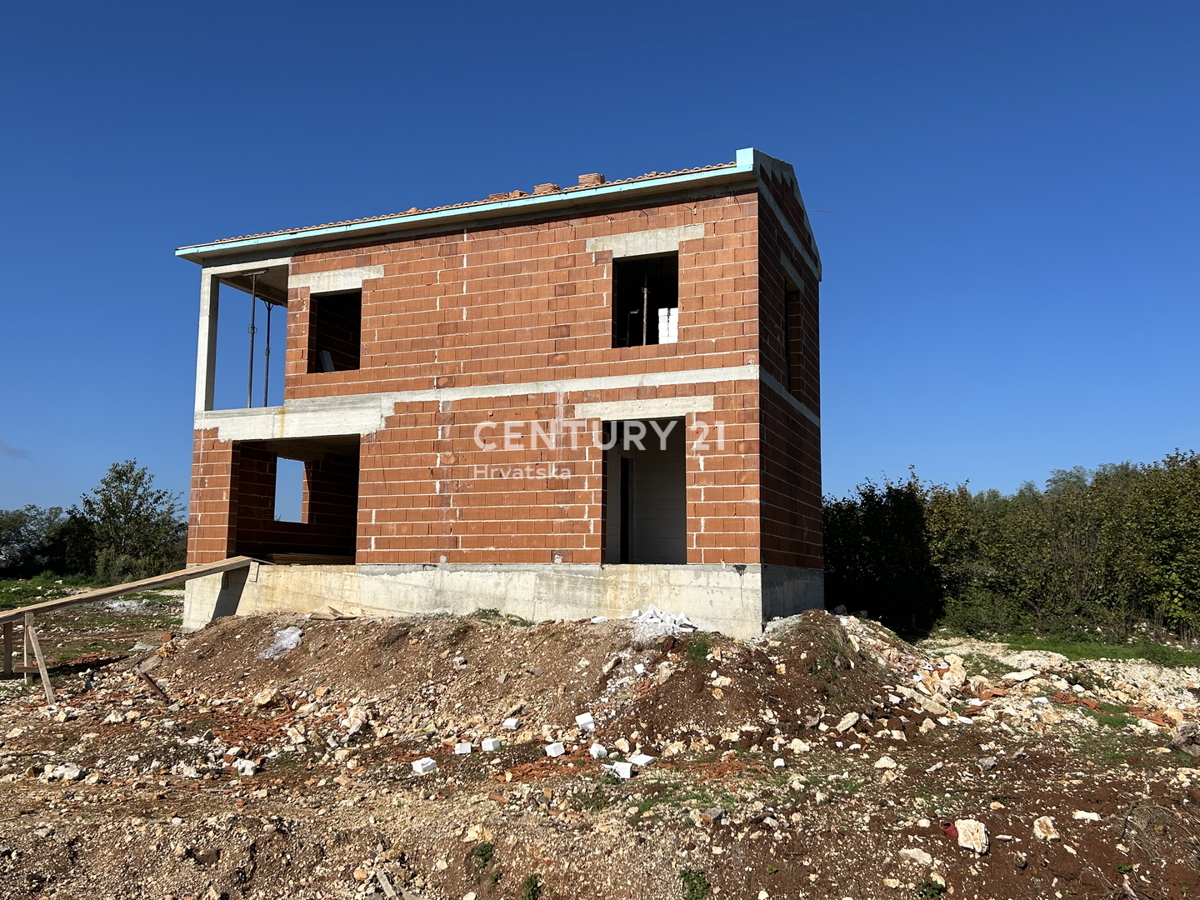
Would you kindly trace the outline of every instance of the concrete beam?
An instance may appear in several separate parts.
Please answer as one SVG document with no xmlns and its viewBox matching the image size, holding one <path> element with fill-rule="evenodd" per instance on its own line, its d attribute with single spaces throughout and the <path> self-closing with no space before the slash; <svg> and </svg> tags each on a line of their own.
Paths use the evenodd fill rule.
<svg viewBox="0 0 1200 900">
<path fill-rule="evenodd" d="M 365 280 L 384 278 L 384 265 L 373 265 L 323 272 L 319 272 L 288 276 L 288 289 L 308 288 L 311 294 L 330 293 L 361 289 Z"/>
<path fill-rule="evenodd" d="M 705 236 L 705 224 L 691 224 L 587 239 L 586 250 L 591 253 L 611 251 L 614 258 L 622 258 L 664 254 L 678 251 L 681 241 L 701 239 Z"/>
<path fill-rule="evenodd" d="M 570 392 L 613 390 L 646 386 L 661 386 L 760 379 L 760 368 L 756 365 L 707 369 L 693 369 L 631 375 L 570 379 L 558 381 L 491 385 L 299 399 L 285 402 L 284 406 L 197 412 L 195 419 L 196 429 L 219 429 L 219 440 L 263 440 L 351 434 L 369 434 L 382 428 L 386 419 L 394 414 L 395 404 L 433 401 L 442 402 L 533 394 L 564 394 Z M 669 412 L 662 415 L 675 416 L 683 413 Z"/>
</svg>

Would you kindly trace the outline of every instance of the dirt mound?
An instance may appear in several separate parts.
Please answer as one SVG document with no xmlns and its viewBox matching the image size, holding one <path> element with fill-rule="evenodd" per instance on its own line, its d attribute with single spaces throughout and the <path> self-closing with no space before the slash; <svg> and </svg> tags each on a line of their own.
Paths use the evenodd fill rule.
<svg viewBox="0 0 1200 900">
<path fill-rule="evenodd" d="M 987 673 L 957 655 L 930 656 L 871 623 L 817 611 L 772 625 L 762 639 L 748 643 L 705 632 L 645 638 L 627 623 L 555 622 L 533 626 L 487 612 L 468 617 L 324 620 L 297 616 L 230 618 L 113 665 L 60 675 L 57 708 L 42 706 L 35 685 L 0 705 L 0 896 L 21 898 L 77 895 L 185 900 L 388 897 L 491 900 L 591 898 L 811 897 L 979 896 L 1177 897 L 1200 890 L 1200 774 L 1189 754 L 1169 746 L 1170 723 L 1196 718 L 1179 690 L 1154 696 L 1151 677 L 1132 683 L 1048 661 L 1044 669 Z M 431 774 L 415 775 L 413 761 L 435 761 Z"/>
</svg>

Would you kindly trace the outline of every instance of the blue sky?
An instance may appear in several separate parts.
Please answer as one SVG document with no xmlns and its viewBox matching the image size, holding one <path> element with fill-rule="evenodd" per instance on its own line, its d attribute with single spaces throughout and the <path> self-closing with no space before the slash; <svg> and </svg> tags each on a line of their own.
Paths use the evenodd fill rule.
<svg viewBox="0 0 1200 900">
<path fill-rule="evenodd" d="M 234 235 L 455 202 L 598 170 L 611 178 L 732 160 L 736 148 L 753 146 L 794 163 L 812 214 L 825 269 L 822 295 L 824 490 L 841 495 L 865 477 L 902 476 L 911 464 L 928 480 L 1010 490 L 1065 466 L 1158 459 L 1176 447 L 1200 447 L 1196 338 L 1200 333 L 1197 135 L 1200 112 L 1200 6 L 1193 3 L 1027 2 L 992 4 L 914 1 L 905 3 L 405 4 L 18 5 L 6 11 L 0 112 L 6 125 L 0 144 L 0 506 L 71 504 L 115 461 L 136 456 L 170 489 L 185 491 L 190 462 L 198 268 L 171 255 L 175 246 Z"/>
</svg>

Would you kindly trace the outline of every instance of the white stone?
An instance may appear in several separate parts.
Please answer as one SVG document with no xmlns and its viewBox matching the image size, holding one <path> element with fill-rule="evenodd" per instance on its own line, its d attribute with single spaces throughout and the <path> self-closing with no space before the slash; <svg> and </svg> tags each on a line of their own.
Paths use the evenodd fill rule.
<svg viewBox="0 0 1200 900">
<path fill-rule="evenodd" d="M 1049 841 L 1062 840 L 1055 826 L 1053 818 L 1049 816 L 1043 816 L 1036 819 L 1033 823 L 1033 832 L 1035 836 L 1042 840 Z"/>
<path fill-rule="evenodd" d="M 418 775 L 424 775 L 434 771 L 438 768 L 436 761 L 431 758 L 427 757 L 414 761 L 412 764 L 413 772 Z"/>
<path fill-rule="evenodd" d="M 773 768 L 782 768 L 786 766 L 785 760 L 781 758 L 776 758 L 773 762 Z"/>
<path fill-rule="evenodd" d="M 985 825 L 980 821 L 973 819 L 959 819 L 954 822 L 958 835 L 958 846 L 973 850 L 976 854 L 981 855 L 987 853 L 989 845 L 988 833 Z"/>
<path fill-rule="evenodd" d="M 1016 671 L 1007 673 L 1002 676 L 1003 680 L 1014 683 L 1027 681 L 1035 677 L 1039 674 L 1037 670 L 1031 669 Z"/>
<path fill-rule="evenodd" d="M 899 856 L 902 858 L 921 866 L 928 866 L 932 864 L 932 856 L 925 851 L 917 848 L 907 848 L 900 851 Z"/>
<path fill-rule="evenodd" d="M 861 717 L 857 712 L 852 712 L 845 715 L 836 726 L 836 730 L 840 733 L 844 733 L 858 723 Z"/>
<path fill-rule="evenodd" d="M 894 769 L 897 767 L 897 763 L 890 757 L 885 755 L 874 763 L 874 768 L 879 769 Z"/>
<path fill-rule="evenodd" d="M 1079 810 L 1073 811 L 1073 817 L 1075 820 L 1090 821 L 1094 822 L 1099 821 L 1101 817 L 1098 813 Z"/>
</svg>

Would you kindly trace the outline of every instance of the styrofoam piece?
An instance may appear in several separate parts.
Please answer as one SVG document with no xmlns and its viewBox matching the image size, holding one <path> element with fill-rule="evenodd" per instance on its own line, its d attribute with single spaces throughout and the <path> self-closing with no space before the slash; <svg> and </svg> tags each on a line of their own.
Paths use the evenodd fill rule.
<svg viewBox="0 0 1200 900">
<path fill-rule="evenodd" d="M 623 779 L 630 779 L 632 776 L 632 764 L 628 762 L 618 762 L 613 764 L 612 769 L 617 776 Z"/>
<path fill-rule="evenodd" d="M 472 751 L 472 745 L 468 742 L 460 742 L 455 744 L 454 753 L 457 755 L 470 755 Z"/>
<path fill-rule="evenodd" d="M 491 738 L 485 739 L 481 742 L 481 751 L 484 752 L 489 753 L 498 751 L 501 747 L 501 743 L 500 739 Z"/>
<path fill-rule="evenodd" d="M 592 714 L 588 713 L 584 713 L 575 717 L 575 720 L 578 727 L 583 730 L 591 732 L 595 730 L 595 723 Z"/>
<path fill-rule="evenodd" d="M 519 729 L 520 725 L 520 721 L 516 718 L 508 718 L 503 721 L 502 726 L 505 729 L 511 731 L 515 731 Z"/>
<path fill-rule="evenodd" d="M 589 749 L 589 753 L 593 759 L 598 760 L 606 758 L 608 753 L 605 747 L 597 743 L 593 743 Z"/>
<path fill-rule="evenodd" d="M 555 758 L 561 756 L 566 752 L 565 745 L 561 742 L 555 742 L 545 747 L 545 752 L 548 757 Z"/>
<path fill-rule="evenodd" d="M 643 767 L 647 766 L 654 762 L 654 757 L 644 754 L 636 754 L 628 758 L 629 762 L 636 766 Z"/>
<path fill-rule="evenodd" d="M 644 674 L 646 670 L 644 665 L 640 663 L 634 665 L 634 670 L 636 674 L 640 675 Z"/>
<path fill-rule="evenodd" d="M 423 775 L 434 771 L 438 768 L 437 763 L 434 759 L 427 757 L 414 761 L 412 764 L 413 772 L 418 775 Z"/>
<path fill-rule="evenodd" d="M 608 617 L 600 615 L 591 618 L 591 624 L 599 624 L 608 621 Z"/>
<path fill-rule="evenodd" d="M 785 767 L 786 763 L 783 758 L 776 758 L 773 762 L 773 768 L 781 768 Z"/>
</svg>

